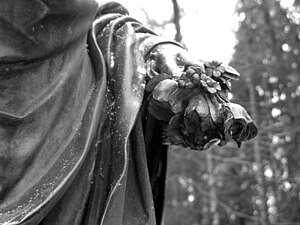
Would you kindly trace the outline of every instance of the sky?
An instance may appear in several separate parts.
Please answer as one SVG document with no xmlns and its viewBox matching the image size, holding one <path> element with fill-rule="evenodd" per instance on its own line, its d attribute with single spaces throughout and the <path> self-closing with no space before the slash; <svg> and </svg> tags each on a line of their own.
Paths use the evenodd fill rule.
<svg viewBox="0 0 300 225">
<path fill-rule="evenodd" d="M 181 28 L 183 36 L 183 40 L 189 51 L 195 58 L 205 60 L 217 60 L 227 64 L 230 61 L 236 41 L 234 32 L 238 26 L 238 17 L 234 14 L 235 6 L 238 0 L 223 1 L 225 0 L 190 0 L 188 1 L 178 0 L 179 5 L 184 9 L 184 15 L 181 20 Z M 154 18 L 157 22 L 171 19 L 173 11 L 172 0 L 119 0 L 119 2 L 129 9 L 130 15 L 142 22 L 146 22 L 145 11 L 150 18 Z M 175 30 L 173 24 L 170 24 L 165 31 L 160 31 L 162 35 L 167 37 L 173 39 L 175 34 Z"/>
<path fill-rule="evenodd" d="M 204 61 L 217 60 L 227 64 L 230 62 L 234 49 L 236 43 L 235 32 L 238 28 L 239 20 L 240 18 L 235 13 L 235 8 L 238 0 L 190 0 L 186 1 L 182 0 L 178 0 L 179 5 L 184 9 L 184 14 L 181 20 L 181 29 L 183 36 L 183 42 L 187 47 L 189 52 L 197 59 L 206 60 Z M 129 9 L 131 16 L 144 23 L 146 20 L 145 11 L 149 17 L 154 19 L 159 22 L 168 20 L 172 17 L 173 11 L 172 0 L 114 0 L 119 2 Z M 175 29 L 173 24 L 169 24 L 165 30 L 159 31 L 159 34 L 173 40 L 175 34 Z M 281 0 L 280 3 L 285 7 L 291 6 L 294 0 Z M 102 3 L 110 0 L 96 0 Z"/>
</svg>

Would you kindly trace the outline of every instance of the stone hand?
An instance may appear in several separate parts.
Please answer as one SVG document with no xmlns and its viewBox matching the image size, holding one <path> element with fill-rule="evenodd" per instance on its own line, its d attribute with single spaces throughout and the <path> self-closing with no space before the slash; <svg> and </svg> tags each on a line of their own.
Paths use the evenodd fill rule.
<svg viewBox="0 0 300 225">
<path fill-rule="evenodd" d="M 240 146 L 242 142 L 254 138 L 257 134 L 257 129 L 251 118 L 243 107 L 237 104 L 230 103 L 227 97 L 227 93 L 230 88 L 230 81 L 239 79 L 239 73 L 234 69 L 215 61 L 209 63 L 192 60 L 186 51 L 175 46 L 169 45 L 165 46 L 156 46 L 156 48 L 147 60 L 147 68 L 148 82 L 145 90 L 152 93 L 149 99 L 149 112 L 157 119 L 169 122 L 165 130 L 165 144 L 173 144 L 197 150 L 205 150 L 214 144 L 225 145 L 228 141 L 233 140 Z"/>
</svg>

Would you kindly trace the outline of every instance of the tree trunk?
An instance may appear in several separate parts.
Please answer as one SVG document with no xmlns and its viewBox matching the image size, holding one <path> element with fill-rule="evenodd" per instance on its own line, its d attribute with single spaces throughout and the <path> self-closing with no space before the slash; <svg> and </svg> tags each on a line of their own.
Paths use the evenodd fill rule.
<svg viewBox="0 0 300 225">
<path fill-rule="evenodd" d="M 261 149 L 259 143 L 260 140 L 259 135 L 253 140 L 253 145 L 254 151 L 255 161 L 257 168 L 256 174 L 256 178 L 258 185 L 257 187 L 260 201 L 259 209 L 260 209 L 261 224 L 264 225 L 270 225 L 269 217 L 268 213 L 267 196 L 267 191 L 264 173 L 264 169 L 262 164 Z M 251 115 L 254 121 L 258 124 L 258 119 L 256 104 L 255 90 L 249 74 L 246 80 L 249 92 L 250 102 L 251 107 L 250 109 Z"/>
<path fill-rule="evenodd" d="M 180 25 L 180 21 L 181 17 L 180 12 L 180 8 L 178 3 L 177 0 L 172 0 L 173 6 L 174 15 L 173 16 L 173 22 L 175 26 L 176 31 L 175 40 L 176 41 L 181 43 L 182 41 L 182 37 Z"/>
<path fill-rule="evenodd" d="M 207 163 L 207 167 L 209 178 L 209 185 L 210 189 L 209 192 L 210 206 L 211 220 L 212 218 L 211 224 L 214 225 L 219 225 L 220 223 L 220 218 L 217 207 L 218 206 L 217 197 L 216 187 L 215 185 L 216 181 L 214 173 L 214 166 L 212 156 L 210 152 L 207 152 L 206 155 Z"/>
<path fill-rule="evenodd" d="M 273 178 L 272 184 L 271 186 L 275 202 L 274 201 L 274 205 L 276 209 L 273 222 L 276 223 L 280 223 L 282 220 L 281 213 L 281 204 L 280 204 L 282 200 L 281 191 L 278 187 L 277 181 L 281 178 L 281 172 L 277 165 L 276 159 L 273 157 L 270 158 L 270 163 L 273 173 Z"/>
<path fill-rule="evenodd" d="M 209 217 L 210 219 L 209 210 L 209 202 L 207 197 L 205 196 L 203 196 L 203 201 L 201 215 L 201 223 L 199 224 L 204 225 L 210 225 L 210 221 Z"/>
</svg>

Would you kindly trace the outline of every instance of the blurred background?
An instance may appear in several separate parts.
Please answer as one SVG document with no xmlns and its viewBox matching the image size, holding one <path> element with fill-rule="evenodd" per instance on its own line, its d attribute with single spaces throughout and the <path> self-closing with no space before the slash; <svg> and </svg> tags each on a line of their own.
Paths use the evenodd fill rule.
<svg viewBox="0 0 300 225">
<path fill-rule="evenodd" d="M 222 148 L 213 148 L 205 152 L 196 152 L 176 147 L 171 148 L 169 154 L 169 166 L 167 182 L 167 194 L 164 218 L 164 225 L 293 225 L 300 224 L 300 69 L 300 0 L 232 0 L 228 1 L 220 0 L 201 1 L 197 0 L 152 0 L 126 1 L 122 3 L 129 8 L 131 15 L 152 28 L 159 34 L 183 43 L 196 58 L 207 60 L 215 59 L 234 66 L 242 75 L 240 81 L 234 82 L 230 96 L 232 101 L 243 105 L 255 120 L 260 132 L 257 138 L 238 149 L 236 145 L 230 144 Z"/>
</svg>

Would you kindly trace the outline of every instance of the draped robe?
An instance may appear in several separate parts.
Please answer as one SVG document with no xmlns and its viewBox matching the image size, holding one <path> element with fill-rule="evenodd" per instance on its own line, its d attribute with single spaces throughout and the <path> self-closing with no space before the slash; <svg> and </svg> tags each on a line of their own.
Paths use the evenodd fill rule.
<svg viewBox="0 0 300 225">
<path fill-rule="evenodd" d="M 162 124 L 148 114 L 144 99 L 145 73 L 144 54 L 161 40 L 150 31 L 126 15 L 117 13 L 109 13 L 96 19 L 98 5 L 92 0 L 1 0 L 0 5 L 0 177 L 0 224 L 37 224 L 86 225 L 103 224 L 107 225 L 126 224 L 160 224 L 163 203 L 164 181 L 166 162 L 166 146 L 162 145 Z"/>
<path fill-rule="evenodd" d="M 124 7 L 116 3 L 108 3 L 100 7 L 94 0 L 0 0 L 0 225 L 53 225 L 94 225 L 98 224 L 109 225 L 123 224 L 133 225 L 144 224 L 153 225 L 161 223 L 162 218 L 167 157 L 167 147 L 163 145 L 163 130 L 168 122 L 165 118 L 176 118 L 182 114 L 174 114 L 164 102 L 154 101 L 155 92 L 151 98 L 150 88 L 145 91 L 145 84 L 150 80 L 147 87 L 168 73 L 168 79 L 183 72 L 178 66 L 199 65 L 179 53 L 185 52 L 180 44 L 159 37 L 130 16 Z M 216 140 L 214 135 L 225 142 L 232 139 L 239 143 L 252 139 L 258 132 L 248 113 L 241 106 L 226 102 L 226 97 L 220 97 L 221 104 L 213 95 L 201 102 L 197 122 L 214 120 L 221 126 L 217 127 L 205 123 L 193 124 L 199 128 L 205 128 L 205 132 L 192 134 L 201 137 L 208 131 L 214 131 L 211 136 L 203 136 L 204 144 Z M 183 126 L 180 120 L 174 121 L 169 126 L 175 137 L 181 137 L 177 126 Z M 205 75 L 207 92 L 197 88 L 195 93 L 209 95 L 211 87 L 207 86 L 213 79 Z M 223 72 L 228 79 L 239 75 L 234 69 L 223 67 Z M 180 87 L 173 92 L 185 94 Z M 158 70 L 153 71 L 153 61 Z M 181 103 L 188 100 L 182 96 Z M 214 105 L 210 98 L 215 98 Z"/>
</svg>

